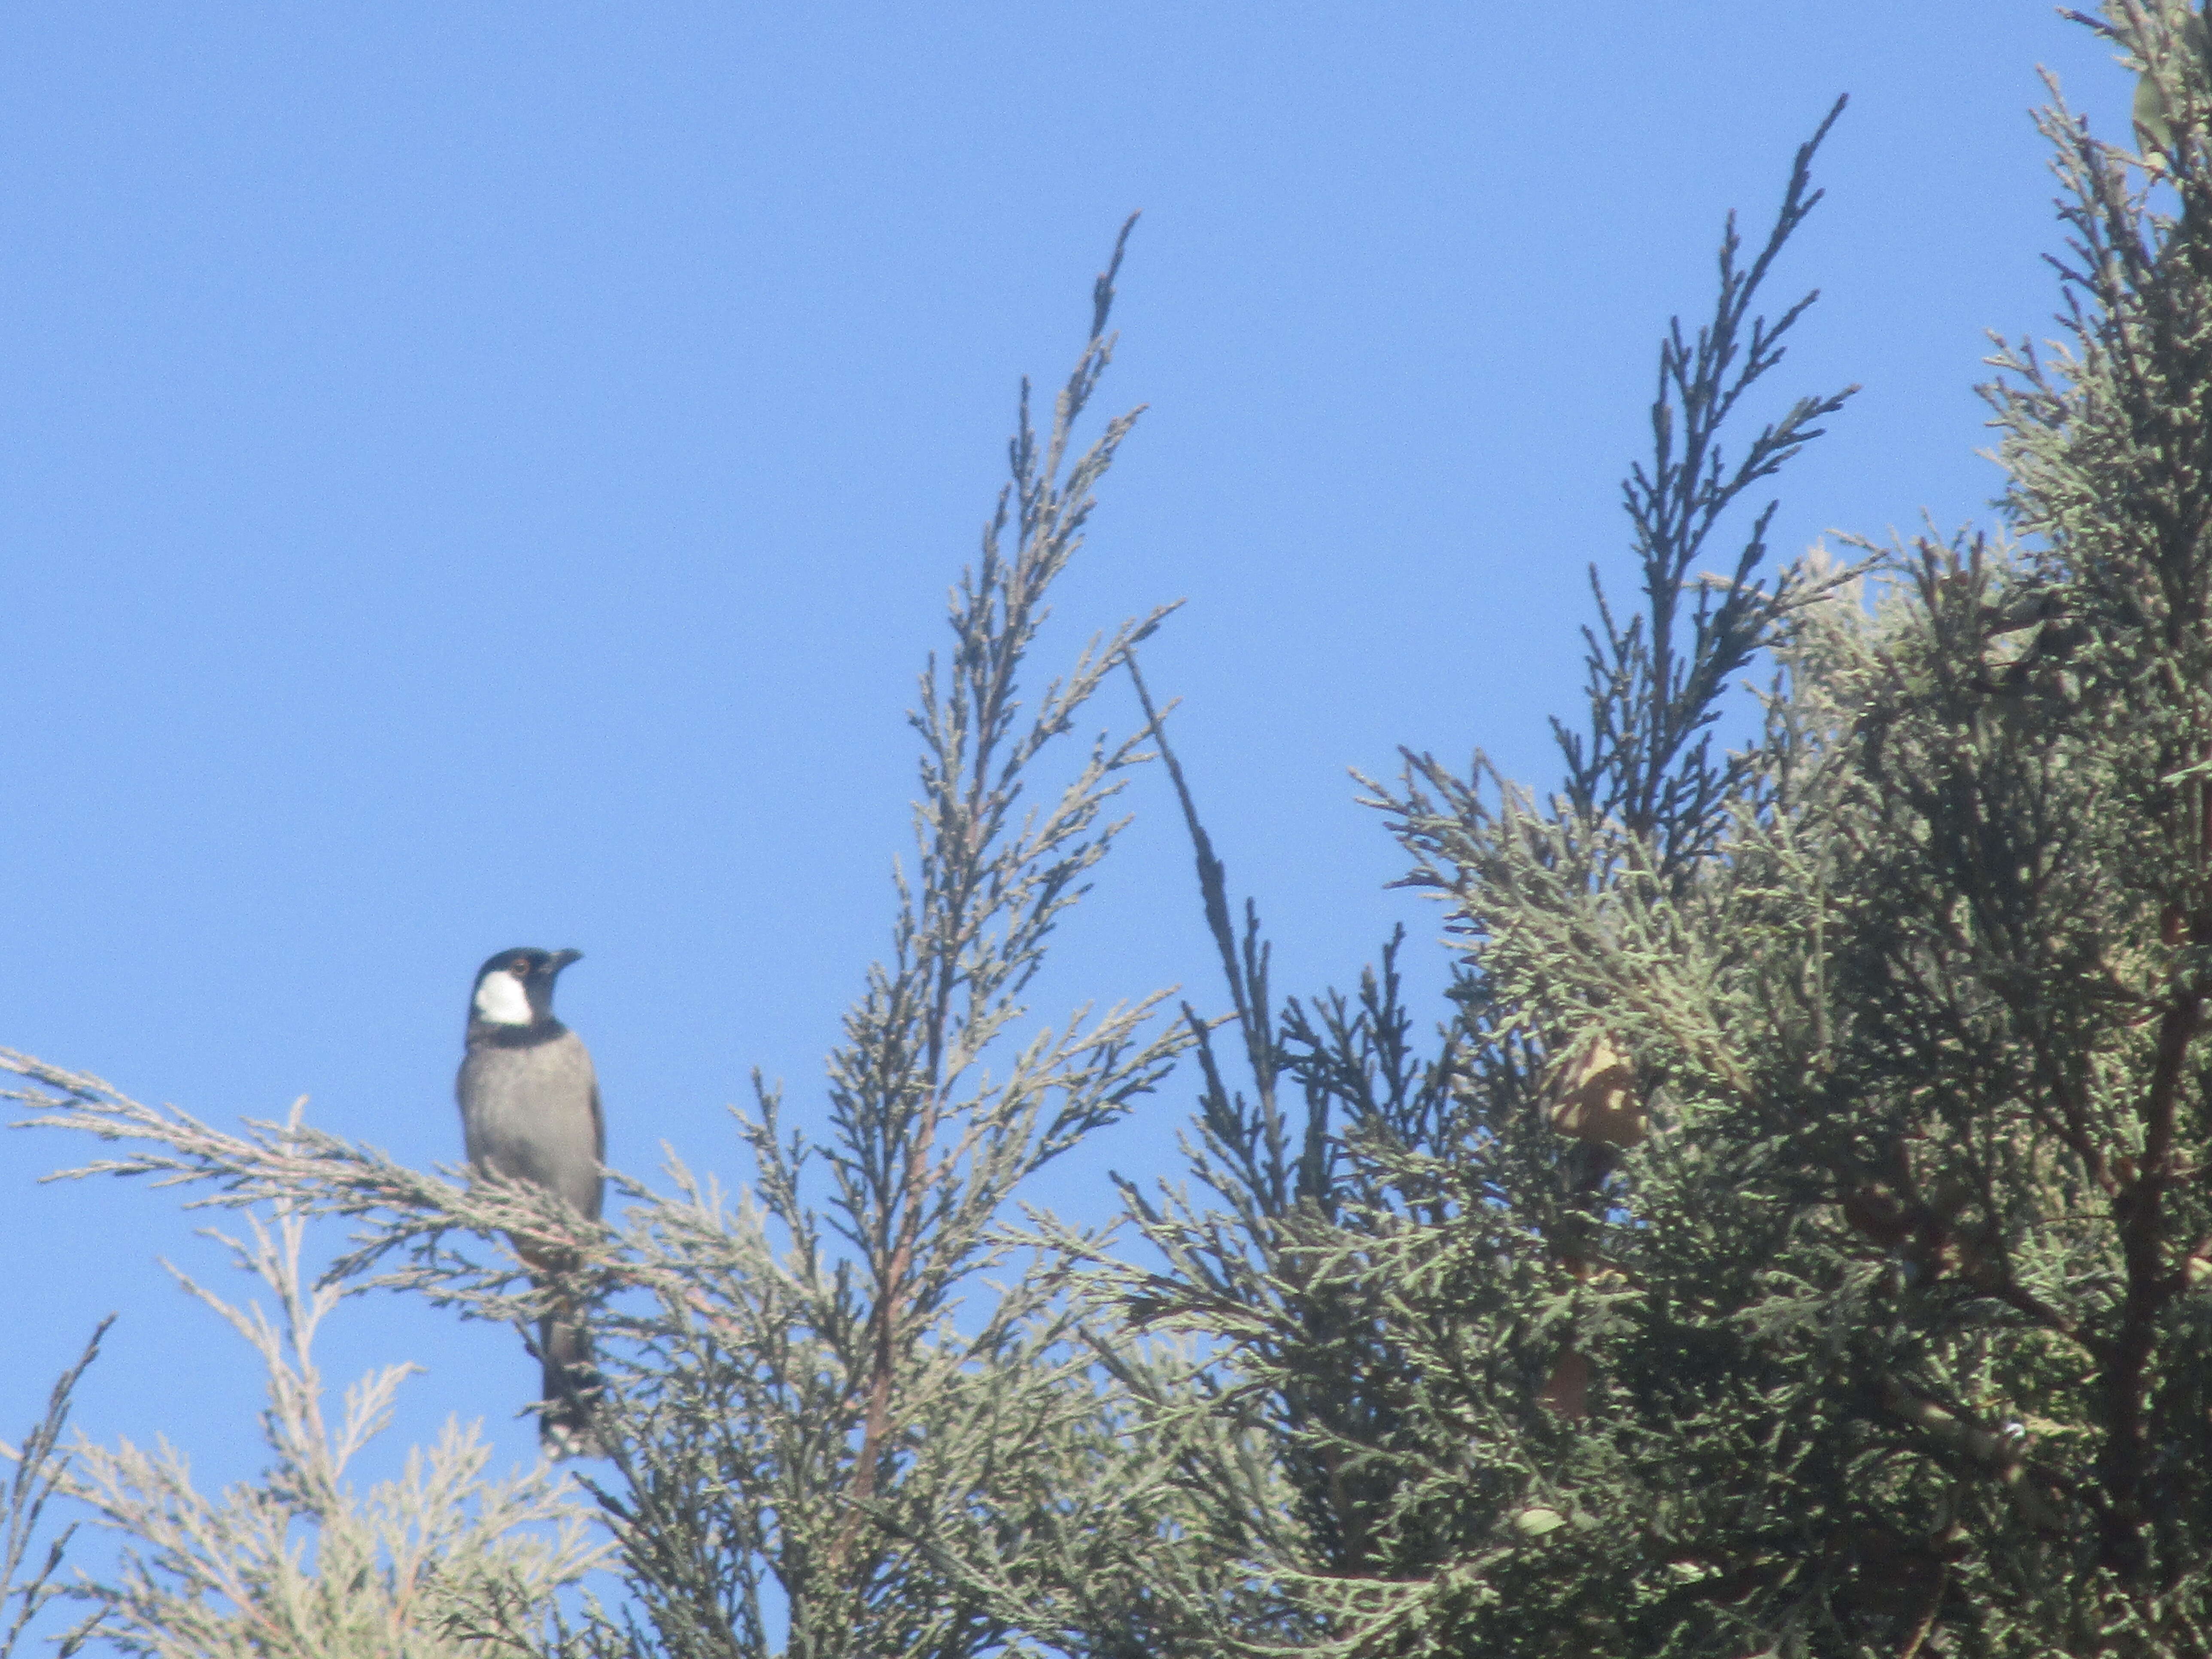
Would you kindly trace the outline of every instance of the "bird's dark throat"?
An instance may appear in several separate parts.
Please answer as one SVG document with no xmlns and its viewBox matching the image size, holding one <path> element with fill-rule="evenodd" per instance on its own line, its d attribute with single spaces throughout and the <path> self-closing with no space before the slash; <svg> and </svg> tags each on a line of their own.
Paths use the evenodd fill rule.
<svg viewBox="0 0 2212 1659">
<path fill-rule="evenodd" d="M 466 1033 L 466 1046 L 471 1049 L 484 1048 L 523 1048 L 538 1046 L 567 1034 L 568 1029 L 561 1021 L 549 1018 L 538 1020 L 528 1025 L 516 1025 L 471 1020 Z"/>
</svg>

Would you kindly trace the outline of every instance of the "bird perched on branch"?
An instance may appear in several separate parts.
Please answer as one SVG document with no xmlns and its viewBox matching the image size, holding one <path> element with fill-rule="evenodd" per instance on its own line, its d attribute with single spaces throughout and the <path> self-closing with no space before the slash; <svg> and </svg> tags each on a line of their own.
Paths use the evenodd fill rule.
<svg viewBox="0 0 2212 1659">
<path fill-rule="evenodd" d="M 465 1056 L 455 1084 L 471 1168 L 513 1182 L 531 1183 L 558 1195 L 584 1219 L 598 1220 L 604 1204 L 604 1120 L 592 1061 L 580 1040 L 552 1014 L 556 975 L 582 953 L 518 947 L 495 953 L 479 969 L 471 997 Z M 587 1334 L 572 1304 L 546 1315 L 540 1322 L 538 1346 L 543 1364 L 541 1439 L 550 1455 L 596 1455 L 599 1448 L 591 1425 L 592 1392 L 596 1382 Z M 566 1264 L 516 1241 L 516 1249 L 542 1287 L 556 1279 Z"/>
</svg>

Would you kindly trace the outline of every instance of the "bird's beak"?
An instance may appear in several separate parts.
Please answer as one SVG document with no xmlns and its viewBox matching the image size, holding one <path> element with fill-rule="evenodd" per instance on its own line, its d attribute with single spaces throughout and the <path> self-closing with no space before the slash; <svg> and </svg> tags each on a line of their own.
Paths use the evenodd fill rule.
<svg viewBox="0 0 2212 1659">
<path fill-rule="evenodd" d="M 548 969 L 549 975 L 556 975 L 568 966 L 581 958 L 584 953 L 574 949 L 565 949 L 552 953 Z"/>
</svg>

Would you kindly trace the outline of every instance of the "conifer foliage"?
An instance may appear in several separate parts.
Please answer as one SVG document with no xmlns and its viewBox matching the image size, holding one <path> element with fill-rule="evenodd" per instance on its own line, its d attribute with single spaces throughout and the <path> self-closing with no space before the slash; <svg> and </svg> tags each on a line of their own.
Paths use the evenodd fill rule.
<svg viewBox="0 0 2212 1659">
<path fill-rule="evenodd" d="M 2212 1649 L 2212 1423 L 2206 1383 L 2212 1268 L 2212 1054 L 2203 1034 L 2212 924 L 2212 206 L 2205 25 L 2184 8 L 2118 3 L 2096 21 L 2143 75 L 2140 154 L 2110 147 L 2060 106 L 2044 117 L 2064 191 L 2062 343 L 2003 350 L 1988 395 L 2003 438 L 2005 533 L 1876 550 L 1850 571 L 1815 554 L 1764 579 L 1763 514 L 1722 576 L 1694 576 L 1703 540 L 1843 399 L 1806 398 L 1729 453 L 1719 428 L 1779 358 L 1803 301 L 1762 324 L 1753 304 L 1784 238 L 1814 204 L 1802 152 L 1772 236 L 1747 264 L 1730 229 L 1711 321 L 1662 342 L 1652 459 L 1626 486 L 1644 603 L 1626 623 L 1600 592 L 1584 720 L 1559 726 L 1564 780 L 1545 796 L 1419 756 L 1378 796 L 1462 945 L 1461 1013 L 1431 1060 L 1406 1059 L 1385 974 L 1330 1024 L 1291 1004 L 1254 1057 L 1251 1105 L 1209 1082 L 1199 1171 L 1224 1204 L 1139 1206 L 1169 1270 L 1117 1274 L 1130 1306 L 1227 1343 L 1208 1381 L 1270 1446 L 1297 1492 L 1291 1526 L 1243 1517 L 1255 1565 L 1310 1621 L 1295 1643 L 1223 1620 L 1210 1650 L 1367 1653 L 2200 1654 Z M 1774 664 L 1754 740 L 1721 757 L 1709 740 L 1728 679 L 1764 652 Z M 1270 1092 L 1285 1073 L 1307 1085 L 1303 1139 Z M 1293 1187 L 1247 1152 L 1303 1145 Z"/>
<path fill-rule="evenodd" d="M 1371 798 L 1441 910 L 1455 968 L 1449 1018 L 1419 1036 L 1394 939 L 1352 991 L 1279 1000 L 1257 905 L 1241 910 L 1136 657 L 1157 615 L 1110 634 L 1024 708 L 1019 678 L 1127 421 L 1073 439 L 1110 352 L 1109 267 L 1081 358 L 1041 437 L 1022 410 L 1008 490 L 951 602 L 952 650 L 922 680 L 916 865 L 897 884 L 891 948 L 848 1016 L 813 1145 L 765 1086 L 738 1120 L 751 1177 L 736 1202 L 680 1168 L 602 1228 L 532 1190 L 422 1175 L 295 1121 L 232 1134 L 15 1054 L 40 1121 L 119 1144 L 93 1171 L 200 1183 L 211 1201 L 354 1218 L 331 1282 L 396 1286 L 467 1316 L 527 1323 L 553 1292 L 599 1306 L 611 1464 L 592 1486 L 625 1591 L 618 1605 L 555 1605 L 578 1565 L 473 1538 L 484 1570 L 425 1639 L 562 1656 L 1524 1656 L 2212 1655 L 2212 33 L 2181 0 L 2113 0 L 2091 18 L 2140 76 L 2133 149 L 2109 144 L 2057 101 L 2042 118 L 2063 190 L 2060 341 L 2002 348 L 1988 388 L 2008 481 L 1998 529 L 1777 562 L 1768 486 L 1850 394 L 1775 395 L 1810 300 L 1770 299 L 1836 109 L 1796 156 L 1775 222 L 1754 246 L 1726 228 L 1710 316 L 1662 339 L 1649 453 L 1623 487 L 1639 594 L 1594 593 L 1583 709 L 1556 723 L 1560 773 L 1547 790 L 1417 755 Z M 1079 1015 L 1013 1045 L 1045 947 L 1120 831 L 1107 811 L 1129 767 L 1156 755 L 1182 809 L 1227 1006 Z M 1122 1188 L 1130 1227 L 1115 1240 L 1013 1212 L 1022 1179 L 1160 1084 L 1183 1053 L 1198 1096 L 1183 1180 Z M 23 1458 L 4 1563 L 25 1609 L 52 1597 L 58 1556 L 30 1540 L 46 1495 L 76 1492 L 113 1520 L 161 1471 L 83 1446 L 63 1471 L 57 1414 Z M 1041 806 L 1024 793 L 1096 695 L 1126 672 L 1143 719 L 1073 758 Z M 122 1585 L 81 1584 L 120 1640 L 178 1587 L 154 1569 Z M 558 1292 L 532 1290 L 504 1238 L 576 1264 Z M 262 1604 L 216 1588 L 184 1599 L 226 1633 Z M 362 1533 L 356 1570 L 389 1587 L 397 1547 Z M 284 1595 L 337 1619 L 343 1597 L 279 1572 Z"/>
<path fill-rule="evenodd" d="M 1185 1040 L 1141 1001 L 1015 1035 L 1048 942 L 1126 822 L 1109 811 L 1145 737 L 1094 739 L 1035 805 L 1030 795 L 1108 678 L 1160 617 L 1135 619 L 1081 651 L 1066 674 L 1025 695 L 1024 681 L 1054 582 L 1081 548 L 1096 488 L 1135 418 L 1111 418 L 1085 447 L 1076 434 L 1113 351 L 1107 325 L 1130 221 L 1095 286 L 1089 336 L 1041 434 L 1024 384 L 1006 487 L 949 604 L 951 651 L 927 665 L 909 721 L 921 745 L 913 870 L 896 873 L 890 956 L 871 970 L 833 1055 L 821 1140 L 789 1127 L 778 1091 L 760 1080 L 736 1125 L 752 1175 L 738 1200 L 672 1162 L 665 1193 L 624 1182 L 631 1202 L 618 1225 L 587 1222 L 541 1188 L 416 1172 L 295 1119 L 233 1133 L 125 1097 L 98 1080 L 0 1050 L 46 1125 L 84 1132 L 128 1150 L 74 1171 L 213 1185 L 210 1203 L 355 1218 L 360 1228 L 315 1296 L 344 1285 L 406 1290 L 467 1316 L 532 1327 L 550 1305 L 596 1302 L 605 1339 L 597 1413 L 614 1473 L 586 1478 L 622 1571 L 623 1605 L 563 1618 L 553 1593 L 577 1573 L 508 1569 L 496 1592 L 473 1590 L 438 1628 L 478 1650 L 738 1659 L 779 1651 L 823 1659 L 1018 1651 L 1036 1585 L 1115 1584 L 1125 1537 L 1155 1538 L 1166 1521 L 1152 1449 L 1117 1430 L 1115 1401 L 1092 1371 L 1057 1264 L 1023 1274 L 1002 1225 L 1018 1184 L 1158 1085 Z M 87 1447 L 79 1453 L 104 1516 L 140 1518 L 153 1565 L 80 1592 L 120 1614 L 188 1607 L 212 1630 L 253 1625 L 260 1577 L 216 1573 L 177 1545 L 175 1512 L 202 1504 L 166 1465 Z M 398 1577 L 404 1551 L 333 1501 L 319 1508 L 325 1567 Z M 279 1462 L 244 1509 L 291 1516 L 300 1466 L 333 1473 L 313 1433 L 278 1436 Z M 282 1391 L 304 1420 L 316 1419 L 318 1392 L 296 1378 Z M 281 1525 L 228 1548 L 283 1555 Z M 559 1283 L 532 1286 L 526 1261 L 567 1262 Z M 392 1376 L 353 1416 L 374 1420 Z"/>
</svg>

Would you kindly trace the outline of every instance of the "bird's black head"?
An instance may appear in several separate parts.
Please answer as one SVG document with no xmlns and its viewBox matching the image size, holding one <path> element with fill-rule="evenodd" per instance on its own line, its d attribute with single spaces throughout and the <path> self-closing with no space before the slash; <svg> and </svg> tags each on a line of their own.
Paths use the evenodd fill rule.
<svg viewBox="0 0 2212 1659">
<path fill-rule="evenodd" d="M 553 1022 L 552 999 L 556 979 L 562 969 L 580 958 L 582 953 L 574 950 L 552 951 L 520 946 L 497 952 L 487 960 L 478 972 L 472 992 L 470 1013 L 471 1024 L 515 1028 L 548 1024 Z"/>
</svg>

